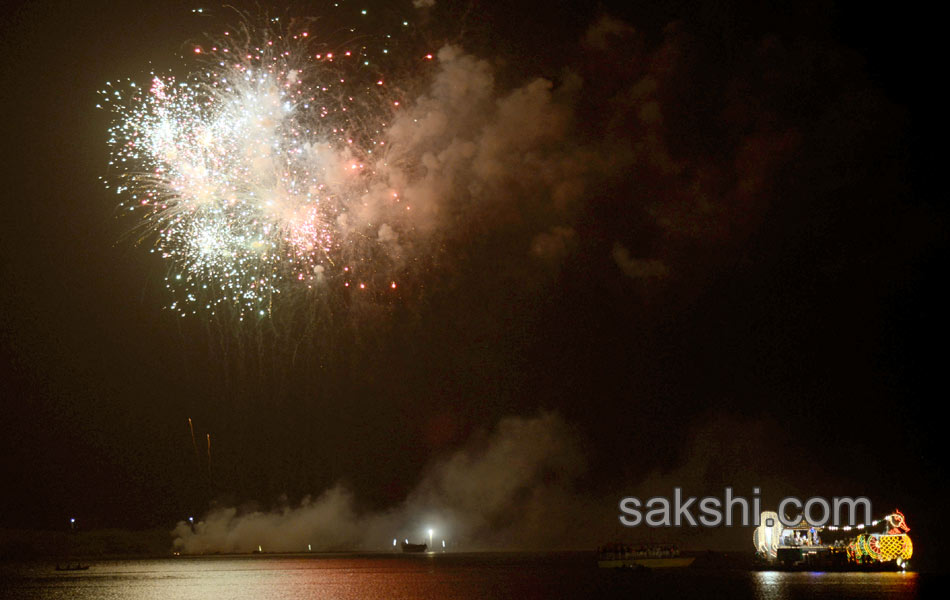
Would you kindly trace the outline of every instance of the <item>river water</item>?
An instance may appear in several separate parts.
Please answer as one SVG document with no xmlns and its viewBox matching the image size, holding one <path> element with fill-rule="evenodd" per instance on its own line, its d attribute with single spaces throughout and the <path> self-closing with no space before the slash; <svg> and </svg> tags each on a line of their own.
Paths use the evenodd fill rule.
<svg viewBox="0 0 950 600">
<path fill-rule="evenodd" d="M 0 563 L 0 598 L 13 600 L 60 599 L 83 600 L 233 599 L 278 600 L 327 599 L 337 600 L 436 599 L 475 600 L 489 598 L 533 599 L 668 598 L 731 598 L 765 600 L 808 598 L 915 598 L 945 595 L 941 577 L 911 573 L 785 573 L 719 569 L 681 568 L 642 573 L 599 569 L 591 553 L 565 554 L 491 554 L 236 556 L 91 562 L 88 571 L 57 572 L 51 563 Z"/>
</svg>

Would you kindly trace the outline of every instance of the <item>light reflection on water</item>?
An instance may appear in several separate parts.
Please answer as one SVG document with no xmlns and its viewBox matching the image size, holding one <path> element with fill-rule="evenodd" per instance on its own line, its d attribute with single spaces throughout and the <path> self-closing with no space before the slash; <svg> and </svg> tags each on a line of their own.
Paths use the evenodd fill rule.
<svg viewBox="0 0 950 600">
<path fill-rule="evenodd" d="M 754 600 L 781 600 L 803 598 L 918 598 L 921 577 L 914 573 L 785 573 L 730 570 L 674 569 L 645 573 L 598 569 L 593 554 L 578 554 L 456 554 L 412 556 L 399 555 L 256 557 L 215 557 L 99 562 L 82 572 L 57 572 L 47 563 L 0 565 L 0 598 L 15 600 L 62 599 L 89 600 L 227 599 L 284 600 L 314 599 L 367 600 L 427 598 L 472 600 L 486 598 L 513 598 L 519 600 L 558 598 L 746 598 Z"/>
<path fill-rule="evenodd" d="M 784 600 L 793 598 L 816 597 L 839 598 L 917 598 L 919 590 L 918 574 L 901 572 L 861 573 L 789 572 L 764 571 L 750 573 L 755 582 L 756 596 L 757 600 Z"/>
</svg>

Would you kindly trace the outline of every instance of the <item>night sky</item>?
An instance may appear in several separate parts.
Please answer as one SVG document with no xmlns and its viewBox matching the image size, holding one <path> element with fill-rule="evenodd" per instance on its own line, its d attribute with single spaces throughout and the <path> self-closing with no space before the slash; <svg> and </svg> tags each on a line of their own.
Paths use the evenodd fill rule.
<svg viewBox="0 0 950 600">
<path fill-rule="evenodd" d="M 244 324 L 170 312 L 162 278 L 168 266 L 124 237 L 131 223 L 117 216 L 118 197 L 103 186 L 112 113 L 94 108 L 104 82 L 129 77 L 146 83 L 151 65 L 184 73 L 188 42 L 233 25 L 234 12 L 207 4 L 208 16 L 194 16 L 195 3 L 72 2 L 6 5 L 0 32 L 4 202 L 0 238 L 0 475 L 0 528 L 57 529 L 75 515 L 89 528 L 164 528 L 214 507 L 270 510 L 341 485 L 356 514 L 373 514 L 424 496 L 429 507 L 450 502 L 429 489 L 451 456 L 482 456 L 505 435 L 504 423 L 555 432 L 535 474 L 486 520 L 489 524 L 527 519 L 522 507 L 559 518 L 537 542 L 571 546 L 574 522 L 606 536 L 640 535 L 615 525 L 621 496 L 667 493 L 674 484 L 695 495 L 762 486 L 765 505 L 786 494 L 870 496 L 880 516 L 897 506 L 905 512 L 922 555 L 946 528 L 939 508 L 946 493 L 942 404 L 946 327 L 944 195 L 926 184 L 937 157 L 924 142 L 934 129 L 935 43 L 924 16 L 829 2 L 674 2 L 648 7 L 625 2 L 457 3 L 438 1 L 431 9 L 371 2 L 329 10 L 316 3 L 287 8 L 287 14 L 344 22 L 368 6 L 376 35 L 405 15 L 414 23 L 405 52 L 453 45 L 460 54 L 391 75 L 435 103 L 441 63 L 492 75 L 484 106 L 522 102 L 514 120 L 502 110 L 457 110 L 450 134 L 498 152 L 493 170 L 443 165 L 439 188 L 412 243 L 399 294 L 362 301 L 333 300 Z M 690 537 L 690 531 L 663 534 L 684 544 L 750 549 L 751 530 Z M 536 489 L 557 490 L 555 508 L 521 498 Z M 499 465 L 477 485 L 490 497 L 507 465 Z M 196 461 L 187 419 L 193 420 L 201 457 Z M 206 434 L 212 438 L 212 475 L 207 477 Z M 419 150 L 445 148 L 446 133 Z"/>
</svg>

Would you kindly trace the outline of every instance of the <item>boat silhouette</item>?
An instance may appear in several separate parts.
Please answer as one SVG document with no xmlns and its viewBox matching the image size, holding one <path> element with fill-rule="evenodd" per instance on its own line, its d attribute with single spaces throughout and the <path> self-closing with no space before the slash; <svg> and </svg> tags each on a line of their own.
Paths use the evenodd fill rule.
<svg viewBox="0 0 950 600">
<path fill-rule="evenodd" d="M 66 560 L 65 564 L 56 563 L 55 568 L 56 571 L 84 571 L 89 569 L 89 564 L 84 565 L 78 558 L 75 563 L 72 561 L 75 554 L 75 548 L 78 544 L 79 529 L 75 518 L 69 518 L 69 529 L 67 533 L 67 541 Z"/>
<path fill-rule="evenodd" d="M 427 551 L 428 547 L 426 543 L 418 544 L 414 544 L 406 542 L 402 542 L 402 551 L 408 553 L 422 553 Z"/>
</svg>

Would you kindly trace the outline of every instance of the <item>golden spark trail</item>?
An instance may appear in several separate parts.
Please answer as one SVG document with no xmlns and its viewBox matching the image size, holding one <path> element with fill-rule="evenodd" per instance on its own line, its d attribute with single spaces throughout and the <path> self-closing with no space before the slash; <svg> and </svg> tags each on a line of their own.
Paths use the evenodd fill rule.
<svg viewBox="0 0 950 600">
<path fill-rule="evenodd" d="M 212 472 L 212 464 L 211 443 L 210 432 L 207 436 L 207 445 L 208 467 L 208 472 L 209 484 L 213 483 Z"/>
<path fill-rule="evenodd" d="M 191 418 L 188 418 L 188 420 L 194 452 L 195 454 L 196 464 L 200 469 L 200 461 L 199 452 L 197 446 L 193 424 Z"/>
</svg>

